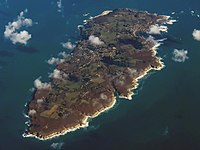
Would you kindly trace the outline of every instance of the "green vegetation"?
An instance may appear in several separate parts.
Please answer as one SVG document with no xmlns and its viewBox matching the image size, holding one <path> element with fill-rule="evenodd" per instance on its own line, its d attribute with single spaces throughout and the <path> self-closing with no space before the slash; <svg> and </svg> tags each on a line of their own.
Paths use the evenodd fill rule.
<svg viewBox="0 0 200 150">
<path fill-rule="evenodd" d="M 54 118 L 58 115 L 55 115 L 58 113 L 56 113 L 58 106 L 57 104 L 54 105 L 50 108 L 52 109 L 46 110 L 40 113 L 40 116 L 48 118 Z"/>
</svg>

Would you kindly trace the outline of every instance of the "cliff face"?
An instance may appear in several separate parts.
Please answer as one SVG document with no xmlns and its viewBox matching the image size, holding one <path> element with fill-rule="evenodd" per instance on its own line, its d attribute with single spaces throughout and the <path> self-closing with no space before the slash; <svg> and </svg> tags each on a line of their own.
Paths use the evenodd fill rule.
<svg viewBox="0 0 200 150">
<path fill-rule="evenodd" d="M 131 89 L 137 88 L 137 79 L 144 75 L 148 71 L 152 69 L 158 70 L 163 66 L 159 58 L 155 56 L 155 51 L 154 47 L 156 43 L 152 38 L 145 38 L 144 35 L 148 34 L 149 30 L 152 25 L 165 23 L 166 19 L 165 17 L 147 13 L 148 12 L 139 12 L 127 9 L 118 9 L 111 12 L 108 12 L 93 18 L 86 23 L 81 29 L 82 38 L 75 47 L 72 54 L 64 58 L 65 60 L 56 66 L 54 73 L 51 78 L 50 85 L 44 88 L 37 88 L 33 97 L 28 106 L 30 118 L 31 122 L 26 135 L 34 136 L 41 139 L 47 139 L 87 125 L 87 118 L 96 116 L 100 113 L 112 107 L 115 103 L 115 98 L 114 93 L 117 92 L 120 97 L 131 98 L 132 93 Z"/>
</svg>

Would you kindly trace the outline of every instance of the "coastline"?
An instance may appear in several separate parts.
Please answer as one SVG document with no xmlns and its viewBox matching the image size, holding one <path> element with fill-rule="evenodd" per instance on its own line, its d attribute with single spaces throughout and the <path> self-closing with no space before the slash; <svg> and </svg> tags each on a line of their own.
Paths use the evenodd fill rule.
<svg viewBox="0 0 200 150">
<path fill-rule="evenodd" d="M 101 114 L 105 112 L 111 110 L 109 109 L 113 108 L 116 103 L 116 97 L 114 95 L 113 93 L 112 97 L 112 101 L 111 105 L 101 110 L 96 112 L 94 115 L 90 116 L 85 116 L 85 118 L 81 121 L 83 122 L 81 126 L 80 124 L 75 126 L 76 127 L 68 128 L 68 129 L 66 128 L 62 131 L 53 133 L 50 135 L 46 137 L 43 137 L 41 138 L 33 134 L 27 133 L 29 134 L 24 133 L 21 135 L 25 138 L 28 137 L 32 137 L 40 140 L 43 141 L 55 138 L 60 136 L 63 135 L 67 134 L 67 133 L 75 131 L 82 128 L 87 128 L 89 125 L 89 119 L 94 118 L 95 118 Z"/>
<path fill-rule="evenodd" d="M 129 93 L 127 97 L 125 96 L 119 96 L 119 98 L 124 98 L 128 100 L 132 100 L 132 96 L 134 95 L 134 91 L 133 90 L 137 89 L 139 85 L 139 80 L 146 76 L 148 73 L 149 72 L 152 70 L 158 70 L 156 71 L 162 70 L 165 66 L 163 62 L 160 60 L 163 58 L 159 57 L 155 57 L 158 59 L 160 66 L 161 67 L 155 68 L 151 67 L 151 66 L 145 70 L 144 70 L 143 74 L 142 74 L 136 78 L 132 80 L 132 83 L 134 83 L 133 86 L 133 88 L 128 89 Z M 152 54 L 156 56 L 157 52 L 157 50 L 161 44 L 162 43 L 160 43 L 156 41 L 156 43 L 152 48 L 151 50 L 155 53 Z"/>
<path fill-rule="evenodd" d="M 116 98 L 113 93 L 112 98 L 112 102 L 110 106 L 106 107 L 99 111 L 97 111 L 94 115 L 90 116 L 85 116 L 85 119 L 84 117 L 82 125 L 77 125 L 74 127 L 66 129 L 68 128 L 66 128 L 62 131 L 53 133 L 50 135 L 46 137 L 43 137 L 41 138 L 33 134 L 25 134 L 25 133 L 21 136 L 26 137 L 33 137 L 35 138 L 43 141 L 51 139 L 67 134 L 67 133 L 75 131 L 82 128 L 87 128 L 89 125 L 89 119 L 98 117 L 100 115 L 105 112 L 111 110 L 109 109 L 113 108 L 116 103 Z M 143 73 L 141 75 L 131 81 L 136 85 L 132 86 L 134 87 L 127 90 L 130 91 L 129 95 L 127 97 L 123 96 L 119 96 L 119 98 L 124 98 L 128 100 L 132 100 L 132 96 L 134 95 L 134 90 L 138 88 L 139 84 L 139 80 L 146 76 L 151 70 L 160 70 L 164 68 L 165 66 L 163 62 L 160 60 L 163 58 L 157 57 L 158 61 L 159 59 L 159 64 L 162 65 L 158 68 L 154 68 L 150 67 L 143 71 Z M 159 41 L 158 43 L 157 41 L 156 44 L 152 47 L 151 51 L 155 52 L 152 54 L 155 55 L 157 54 L 157 50 L 160 45 Z"/>
<path fill-rule="evenodd" d="M 43 141 L 58 137 L 62 135 L 64 135 L 68 133 L 76 130 L 81 128 L 85 128 L 89 126 L 89 120 L 90 118 L 94 118 L 98 116 L 102 113 L 109 110 L 110 109 L 116 104 L 116 98 L 113 93 L 112 100 L 112 104 L 109 106 L 101 110 L 96 112 L 94 115 L 90 116 L 85 116 L 85 118 L 81 121 L 83 122 L 82 125 L 76 125 L 76 126 L 71 128 L 65 129 L 59 133 L 57 132 L 53 133 L 50 135 L 46 137 L 42 137 L 42 138 L 39 137 L 34 134 L 27 133 L 23 133 L 22 135 L 24 138 L 27 137 L 32 137 Z M 108 14 L 111 12 L 114 12 L 111 10 L 107 10 L 105 11 L 104 11 L 99 15 L 92 17 L 89 18 L 91 19 L 98 18 L 98 17 L 107 15 Z M 30 116 L 26 115 L 27 118 L 30 118 L 28 117 Z"/>
<path fill-rule="evenodd" d="M 107 15 L 112 12 L 114 11 L 110 10 L 107 10 L 105 11 L 104 11 L 100 14 L 96 16 L 92 17 L 89 18 L 91 19 L 98 18 L 99 17 Z"/>
<path fill-rule="evenodd" d="M 40 136 L 42 135 L 37 136 L 36 134 L 25 133 L 21 136 L 26 137 L 33 137 L 35 138 L 43 141 L 58 137 L 62 135 L 64 135 L 70 132 L 76 131 L 78 129 L 85 128 L 89 126 L 89 120 L 90 118 L 94 118 L 107 111 L 114 107 L 116 103 L 116 98 L 113 93 L 112 97 L 112 101 L 109 106 L 105 107 L 104 107 L 91 116 L 85 116 L 83 120 L 82 119 L 82 123 L 75 126 L 69 128 L 65 128 L 61 131 L 57 132 L 55 132 L 45 137 Z M 149 50 L 153 52 L 151 56 L 155 56 L 158 61 L 159 65 L 157 68 L 154 68 L 150 66 L 146 68 L 142 71 L 138 77 L 133 79 L 132 82 L 133 88 L 128 89 L 129 93 L 128 96 L 119 96 L 119 98 L 124 98 L 130 100 L 132 100 L 132 96 L 134 95 L 134 90 L 138 88 L 139 82 L 139 80 L 143 78 L 145 76 L 152 70 L 160 70 L 164 68 L 165 66 L 163 62 L 161 60 L 163 59 L 160 57 L 156 56 L 158 47 L 159 47 L 161 43 L 153 39 L 155 41 L 155 45 Z M 108 10 L 106 11 L 105 11 L 101 14 L 91 18 L 91 19 L 96 18 L 102 16 L 104 16 L 108 14 L 113 11 Z M 163 16 L 167 19 L 166 20 L 164 23 L 165 24 L 174 24 L 172 23 L 177 21 L 172 20 L 172 22 L 171 23 L 168 19 L 171 17 L 169 16 Z M 160 31 L 165 32 L 167 32 L 167 26 L 160 26 Z"/>
</svg>

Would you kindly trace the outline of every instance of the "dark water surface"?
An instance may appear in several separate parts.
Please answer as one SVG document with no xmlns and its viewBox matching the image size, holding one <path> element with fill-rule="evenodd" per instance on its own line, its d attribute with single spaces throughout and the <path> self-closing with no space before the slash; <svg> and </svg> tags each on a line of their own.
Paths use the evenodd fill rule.
<svg viewBox="0 0 200 150">
<path fill-rule="evenodd" d="M 16 149 L 25 150 L 48 150 L 53 142 L 64 142 L 63 149 L 70 150 L 122 150 L 200 150 L 200 99 L 199 95 L 200 75 L 200 42 L 194 41 L 191 34 L 194 28 L 200 29 L 200 18 L 191 15 L 191 10 L 195 10 L 196 14 L 200 14 L 200 0 L 185 1 L 179 0 L 162 0 L 158 1 L 154 0 L 149 1 L 139 0 L 114 0 L 110 1 L 90 0 L 63 0 L 63 6 L 61 14 L 57 12 L 56 0 L 29 1 L 25 0 L 6 0 L 0 0 L 0 87 L 0 150 L 12 150 Z M 47 80 L 48 73 L 52 71 L 53 67 L 48 65 L 45 61 L 51 57 L 56 55 L 63 49 L 60 43 L 71 39 L 72 42 L 78 40 L 79 36 L 77 25 L 82 24 L 82 21 L 87 18 L 82 15 L 89 12 L 91 16 L 95 16 L 105 10 L 125 7 L 141 10 L 145 10 L 161 14 L 171 15 L 172 11 L 177 13 L 172 16 L 180 21 L 169 27 L 168 40 L 162 45 L 158 51 L 159 55 L 163 58 L 166 66 L 162 71 L 152 72 L 150 76 L 140 81 L 140 85 L 132 101 L 128 101 L 123 99 L 118 99 L 117 105 L 111 110 L 92 120 L 89 127 L 49 141 L 39 141 L 35 139 L 22 137 L 22 133 L 24 132 L 26 119 L 23 114 L 25 110 L 24 104 L 30 100 L 32 93 L 28 90 L 33 87 L 33 81 L 41 75 L 43 81 Z M 32 34 L 32 38 L 26 47 L 11 44 L 9 40 L 4 39 L 3 34 L 5 25 L 10 21 L 16 18 L 20 11 L 27 9 L 30 11 L 25 15 L 37 23 L 27 30 Z M 182 49 L 187 49 L 189 58 L 185 63 L 177 63 L 171 60 L 173 48 Z"/>
</svg>

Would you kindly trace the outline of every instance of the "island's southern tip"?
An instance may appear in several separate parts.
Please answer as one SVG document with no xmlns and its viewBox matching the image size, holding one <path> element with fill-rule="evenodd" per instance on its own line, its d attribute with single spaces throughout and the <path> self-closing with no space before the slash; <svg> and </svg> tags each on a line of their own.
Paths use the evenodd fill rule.
<svg viewBox="0 0 200 150">
<path fill-rule="evenodd" d="M 106 11 L 99 15 L 88 20 L 80 29 L 81 38 L 74 49 L 71 54 L 63 58 L 64 60 L 57 65 L 52 76 L 50 78 L 49 83 L 43 83 L 39 80 L 35 81 L 38 85 L 35 90 L 32 98 L 27 106 L 28 108 L 27 114 L 30 120 L 27 130 L 24 134 L 24 137 L 35 137 L 41 140 L 45 140 L 62 135 L 80 128 L 87 127 L 88 125 L 88 118 L 93 118 L 113 107 L 116 102 L 116 97 L 115 92 L 121 98 L 125 98 L 131 100 L 134 92 L 138 85 L 138 80 L 145 76 L 150 70 L 161 70 L 164 66 L 160 57 L 157 56 L 157 48 L 160 44 L 150 36 L 151 26 L 156 26 L 160 33 L 168 30 L 164 24 L 170 24 L 174 21 L 169 21 L 169 17 L 155 14 L 127 9 L 117 9 L 112 11 Z"/>
</svg>

